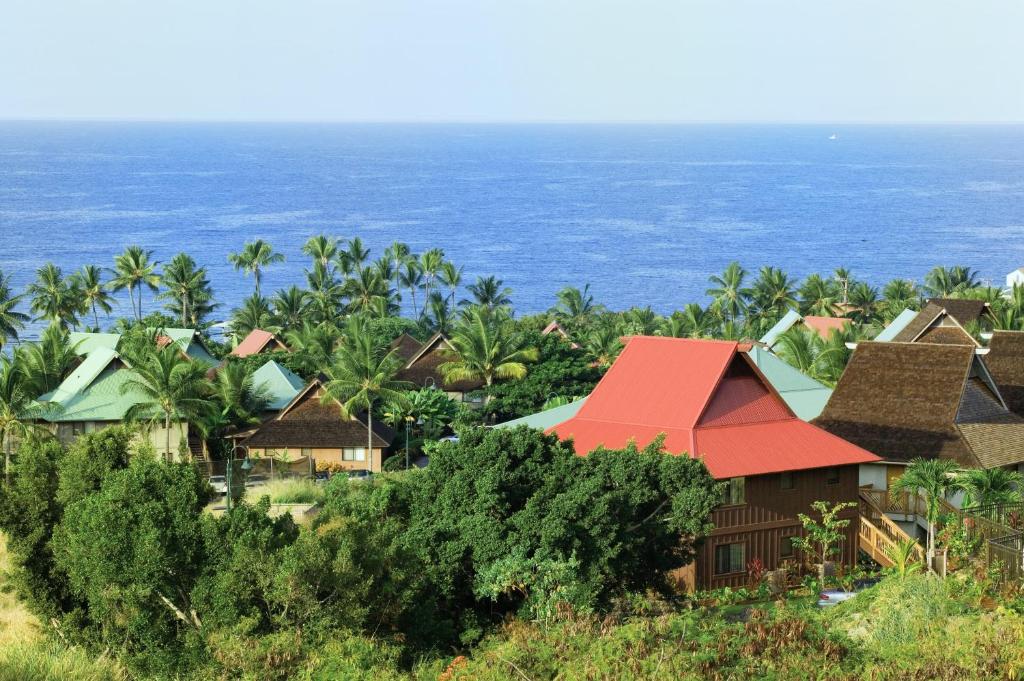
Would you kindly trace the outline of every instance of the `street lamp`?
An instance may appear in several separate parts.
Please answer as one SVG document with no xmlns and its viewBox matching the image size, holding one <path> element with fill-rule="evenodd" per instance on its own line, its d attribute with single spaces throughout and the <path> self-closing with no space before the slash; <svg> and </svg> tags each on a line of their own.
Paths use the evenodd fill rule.
<svg viewBox="0 0 1024 681">
<path fill-rule="evenodd" d="M 248 448 L 242 445 L 236 445 L 231 451 L 228 459 L 226 463 L 226 512 L 230 512 L 233 493 L 233 482 L 232 478 L 233 462 L 236 458 L 235 454 L 237 450 L 241 450 L 245 456 L 241 465 L 242 471 L 246 473 L 253 468 L 253 464 L 248 455 Z"/>
<path fill-rule="evenodd" d="M 405 448 L 406 468 L 408 471 L 410 464 L 409 444 L 410 436 L 410 426 L 413 421 L 412 416 L 407 415 L 405 418 Z"/>
</svg>

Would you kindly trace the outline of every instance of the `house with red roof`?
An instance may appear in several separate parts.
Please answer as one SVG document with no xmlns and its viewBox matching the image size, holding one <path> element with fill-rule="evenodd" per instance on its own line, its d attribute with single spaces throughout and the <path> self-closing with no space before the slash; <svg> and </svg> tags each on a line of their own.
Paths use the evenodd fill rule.
<svg viewBox="0 0 1024 681">
<path fill-rule="evenodd" d="M 703 589 L 741 586 L 747 582 L 748 565 L 758 560 L 769 571 L 798 558 L 793 539 L 802 535 L 798 513 L 811 514 L 811 502 L 821 499 L 830 503 L 858 501 L 858 465 L 879 461 L 875 455 L 798 418 L 737 342 L 637 336 L 630 338 L 621 354 L 574 417 L 547 430 L 572 443 L 580 456 L 600 447 L 620 449 L 632 441 L 642 448 L 663 434 L 666 453 L 701 458 L 714 478 L 727 484 L 721 505 L 713 513 L 714 528 L 684 579 L 688 586 Z M 858 513 L 854 507 L 842 515 L 851 521 L 842 548 L 841 562 L 853 565 L 858 554 Z"/>
<path fill-rule="evenodd" d="M 246 357 L 268 351 L 288 351 L 287 345 L 280 340 L 271 332 L 259 329 L 254 329 L 229 353 L 233 356 L 238 357 Z"/>
</svg>

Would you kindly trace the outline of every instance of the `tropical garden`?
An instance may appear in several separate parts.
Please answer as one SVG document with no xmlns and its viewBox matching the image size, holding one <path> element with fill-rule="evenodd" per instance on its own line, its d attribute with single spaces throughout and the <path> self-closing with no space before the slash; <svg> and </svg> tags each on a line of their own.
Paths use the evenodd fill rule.
<svg viewBox="0 0 1024 681">
<path fill-rule="evenodd" d="M 5 451 L 0 524 L 5 539 L 1 605 L 23 622 L 24 637 L 0 647 L 0 679 L 231 678 L 261 679 L 414 678 L 979 678 L 1020 674 L 1024 655 L 999 643 L 1024 633 L 1024 598 L 985 567 L 970 561 L 972 536 L 960 535 L 937 501 L 950 493 L 964 494 L 968 507 L 1019 502 L 1016 476 L 911 467 L 899 484 L 929 500 L 929 552 L 963 550 L 963 569 L 942 580 L 905 557 L 853 607 L 822 614 L 812 606 L 819 583 L 770 597 L 756 569 L 743 593 L 675 594 L 670 575 L 693 560 L 693 548 L 707 533 L 720 490 L 699 461 L 664 455 L 657 446 L 576 457 L 567 445 L 533 430 L 480 428 L 588 395 L 632 334 L 756 341 L 789 311 L 850 320 L 827 338 L 794 328 L 778 341 L 777 354 L 827 385 L 836 383 L 848 358 L 847 342 L 871 337 L 905 309 L 918 309 L 928 297 L 971 297 L 990 302 L 996 328 L 1024 329 L 1024 290 L 1005 297 L 964 266 L 934 268 L 921 283 L 899 279 L 878 288 L 843 270 L 798 280 L 771 266 L 750 273 L 737 263 L 709 279 L 706 299 L 665 314 L 646 307 L 609 311 L 584 286 L 561 289 L 546 313 L 517 314 L 511 290 L 495 275 L 470 279 L 437 248 L 417 254 L 397 241 L 377 256 L 358 238 L 342 241 L 321 234 L 305 243 L 304 283 L 271 292 L 260 287 L 267 269 L 288 266 L 268 241 L 254 240 L 229 258 L 240 276 L 252 279 L 253 293 L 231 311 L 220 308 L 207 269 L 185 252 L 160 263 L 143 247 L 130 246 L 107 267 L 89 264 L 70 274 L 49 263 L 22 292 L 0 272 L 0 443 Z M 252 376 L 266 358 L 227 355 L 253 329 L 273 332 L 290 350 L 275 357 L 303 379 L 324 375 L 326 396 L 343 417 L 359 411 L 394 427 L 398 437 L 384 474 L 364 485 L 336 477 L 314 494 L 321 510 L 309 525 L 270 512 L 270 498 L 249 499 L 222 515 L 207 512 L 213 493 L 198 467 L 157 457 L 172 446 L 137 438 L 138 431 L 184 422 L 201 434 L 207 458 L 227 457 L 224 434 L 257 424 L 267 405 L 266 391 Z M 120 332 L 117 353 L 132 372 L 123 389 L 141 396 L 122 424 L 61 442 L 44 426 L 51 394 L 83 361 L 71 331 Z M 394 339 L 405 333 L 422 342 L 438 332 L 451 343 L 441 370 L 449 381 L 476 380 L 482 400 L 475 410 L 433 389 L 403 383 Z M 213 371 L 164 340 L 167 328 L 197 329 L 219 366 Z M 405 446 L 431 456 L 427 468 L 406 470 Z"/>
</svg>

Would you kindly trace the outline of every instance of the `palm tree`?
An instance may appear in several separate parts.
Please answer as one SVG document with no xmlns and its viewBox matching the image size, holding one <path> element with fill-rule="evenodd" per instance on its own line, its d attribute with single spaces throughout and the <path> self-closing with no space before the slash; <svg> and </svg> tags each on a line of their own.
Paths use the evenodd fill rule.
<svg viewBox="0 0 1024 681">
<path fill-rule="evenodd" d="M 804 315 L 809 315 L 830 317 L 838 315 L 839 310 L 838 302 L 840 293 L 835 281 L 825 279 L 818 274 L 812 274 L 805 279 L 798 292 L 800 300 L 800 312 Z"/>
<path fill-rule="evenodd" d="M 390 302 L 390 291 L 388 281 L 382 278 L 374 268 L 360 268 L 349 278 L 345 282 L 343 286 L 343 292 L 349 299 L 348 311 L 352 313 L 368 313 L 373 310 L 379 301 Z"/>
<path fill-rule="evenodd" d="M 793 327 L 778 338 L 773 350 L 779 357 L 802 372 L 829 386 L 834 386 L 841 375 L 850 355 L 850 351 L 845 344 L 849 336 L 842 332 L 832 331 L 827 339 L 823 339 L 813 330 Z"/>
<path fill-rule="evenodd" d="M 403 263 L 403 267 L 399 272 L 398 277 L 401 285 L 409 289 L 414 310 L 414 316 L 419 318 L 419 312 L 416 302 L 416 290 L 422 286 L 423 280 L 423 273 L 417 260 L 413 259 L 409 259 Z"/>
<path fill-rule="evenodd" d="M 315 264 L 319 264 L 324 267 L 328 266 L 338 254 L 338 246 L 337 239 L 326 235 L 321 234 L 308 239 L 302 248 L 302 252 L 311 258 Z"/>
<path fill-rule="evenodd" d="M 751 298 L 759 315 L 774 324 L 790 309 L 796 309 L 798 305 L 796 289 L 796 280 L 792 279 L 783 270 L 768 266 L 764 266 L 760 270 L 751 292 Z"/>
<path fill-rule="evenodd" d="M 745 313 L 752 292 L 743 286 L 747 273 L 738 262 L 731 262 L 721 275 L 713 275 L 708 279 L 713 286 L 706 290 L 706 294 L 712 297 L 716 307 L 721 313 L 724 319 L 736 319 Z"/>
<path fill-rule="evenodd" d="M 572 326 L 582 322 L 598 310 L 593 296 L 590 292 L 590 285 L 588 282 L 582 291 L 576 287 L 568 286 L 564 287 L 556 294 L 557 304 L 551 311 L 559 322 Z"/>
<path fill-rule="evenodd" d="M 52 263 L 48 263 L 37 270 L 37 279 L 27 287 L 27 292 L 31 297 L 31 309 L 39 320 L 46 320 L 63 328 L 78 325 L 77 313 L 81 305 L 81 298 L 72 281 L 64 277 L 61 269 Z"/>
<path fill-rule="evenodd" d="M 233 310 L 230 325 L 232 333 L 243 338 L 255 329 L 274 331 L 278 330 L 274 322 L 274 315 L 267 300 L 254 293 L 253 295 L 245 299 L 241 307 Z"/>
<path fill-rule="evenodd" d="M 113 310 L 113 298 L 108 292 L 102 280 L 102 268 L 94 265 L 83 265 L 72 277 L 74 287 L 80 295 L 83 311 L 91 311 L 94 319 L 94 329 L 99 331 L 98 310 L 101 310 L 108 314 Z"/>
<path fill-rule="evenodd" d="M 609 367 L 614 361 L 623 348 L 619 331 L 613 324 L 603 323 L 592 329 L 583 337 L 582 342 L 583 347 L 586 352 L 596 364 L 602 367 Z"/>
<path fill-rule="evenodd" d="M 240 362 L 228 362 L 218 369 L 213 384 L 213 397 L 217 402 L 221 412 L 232 425 L 245 426 L 259 423 L 261 414 L 266 411 L 271 398 L 265 384 L 255 384 L 251 368 Z"/>
<path fill-rule="evenodd" d="M 473 304 L 483 307 L 493 309 L 506 306 L 511 304 L 511 289 L 503 286 L 503 281 L 493 276 L 478 277 L 475 283 L 467 287 L 474 301 L 461 301 L 461 304 Z"/>
<path fill-rule="evenodd" d="M 426 302 L 425 309 L 425 321 L 435 332 L 444 334 L 446 337 L 451 329 L 453 318 L 447 298 L 441 295 L 440 292 L 434 291 Z"/>
<path fill-rule="evenodd" d="M 256 297 L 260 297 L 260 286 L 262 270 L 273 264 L 284 262 L 285 258 L 282 254 L 275 252 L 269 243 L 261 239 L 244 244 L 243 250 L 238 253 L 233 253 L 228 256 L 228 261 L 233 264 L 236 270 L 241 270 L 247 275 L 251 273 L 254 277 Z"/>
<path fill-rule="evenodd" d="M 335 275 L 333 268 L 315 263 L 312 271 L 307 271 L 307 282 L 309 289 L 309 303 L 308 310 L 314 320 L 321 323 L 333 323 L 338 314 L 343 301 L 343 287 Z"/>
<path fill-rule="evenodd" d="M 927 509 L 926 518 L 928 525 L 928 534 L 927 561 L 931 566 L 935 552 L 935 526 L 939 518 L 939 503 L 956 484 L 955 473 L 958 467 L 954 461 L 947 459 L 929 459 L 915 458 L 908 465 L 903 475 L 894 481 L 890 488 L 890 494 L 894 495 L 905 492 L 924 495 Z"/>
<path fill-rule="evenodd" d="M 419 258 L 420 268 L 423 272 L 424 278 L 423 288 L 424 292 L 424 299 L 429 298 L 439 274 L 444 264 L 444 251 L 438 248 L 433 248 L 422 253 Z"/>
<path fill-rule="evenodd" d="M 915 552 L 919 545 L 912 539 L 908 538 L 892 544 L 884 550 L 884 553 L 892 564 L 891 571 L 901 580 L 910 575 L 921 570 L 922 564 L 915 559 Z"/>
<path fill-rule="evenodd" d="M 636 335 L 649 336 L 656 333 L 660 325 L 661 320 L 649 305 L 642 308 L 634 307 L 627 311 L 623 315 L 623 329 L 626 335 Z"/>
<path fill-rule="evenodd" d="M 939 266 L 934 268 L 925 275 L 924 288 L 929 297 L 943 298 L 956 297 L 981 285 L 977 276 L 977 272 L 965 266 L 959 265 L 948 268 Z"/>
<path fill-rule="evenodd" d="M 370 249 L 366 248 L 360 237 L 355 237 L 347 241 L 347 247 L 339 252 L 338 256 L 338 260 L 341 271 L 345 274 L 348 275 L 361 269 L 369 257 L 370 253 Z"/>
<path fill-rule="evenodd" d="M 849 291 L 848 303 L 851 307 L 849 316 L 861 324 L 869 324 L 876 320 L 878 301 L 878 290 L 865 282 L 856 282 Z"/>
<path fill-rule="evenodd" d="M 496 379 L 520 379 L 527 374 L 526 363 L 537 361 L 539 354 L 538 349 L 526 345 L 523 338 L 513 332 L 508 314 L 501 308 L 494 309 L 483 306 L 476 306 L 469 309 L 455 329 L 450 339 L 452 350 L 448 354 L 448 360 L 440 365 L 439 369 L 447 382 L 470 380 L 482 380 L 488 389 Z M 488 394 L 485 398 L 485 404 L 492 397 Z"/>
<path fill-rule="evenodd" d="M 18 332 L 22 330 L 29 319 L 29 316 L 16 310 L 17 305 L 22 301 L 22 295 L 12 295 L 9 277 L 0 272 L 0 351 L 2 351 L 8 339 L 18 340 Z"/>
<path fill-rule="evenodd" d="M 437 278 L 441 284 L 448 287 L 449 291 L 448 300 L 449 304 L 454 305 L 455 303 L 457 288 L 461 285 L 462 279 L 463 267 L 457 267 L 451 262 L 446 261 L 442 266 Z"/>
<path fill-rule="evenodd" d="M 58 325 L 52 325 L 44 330 L 37 342 L 28 343 L 20 347 L 16 364 L 26 379 L 29 391 L 36 397 L 55 390 L 80 360 L 69 341 L 69 333 Z"/>
<path fill-rule="evenodd" d="M 198 267 L 192 257 L 185 253 L 179 253 L 166 265 L 161 281 L 168 290 L 160 296 L 171 301 L 166 308 L 170 311 L 177 313 L 182 327 L 194 327 L 201 321 L 201 317 L 213 309 L 211 291 L 206 269 Z"/>
<path fill-rule="evenodd" d="M 36 396 L 26 375 L 16 364 L 20 353 L 15 353 L 14 359 L 0 354 L 0 443 L 4 448 L 4 473 L 5 483 L 9 483 L 11 457 L 14 441 L 25 437 L 34 432 L 48 432 L 38 421 L 42 408 L 35 399 Z"/>
<path fill-rule="evenodd" d="M 142 398 L 126 412 L 126 420 L 154 423 L 162 419 L 165 432 L 165 445 L 164 456 L 170 461 L 173 456 L 170 447 L 170 435 L 172 420 L 177 419 L 186 424 L 199 418 L 208 409 L 210 386 L 205 377 L 206 365 L 188 359 L 178 344 L 170 343 L 158 348 L 155 343 L 140 345 L 141 351 L 130 353 L 129 360 L 132 372 L 124 381 L 121 387 L 121 394 L 136 393 Z M 179 433 L 183 441 L 187 439 L 187 431 L 183 429 Z"/>
<path fill-rule="evenodd" d="M 394 241 L 391 245 L 386 248 L 384 252 L 384 258 L 391 263 L 396 293 L 400 301 L 400 292 L 401 286 L 400 275 L 403 264 L 410 259 L 411 251 L 408 245 L 399 241 Z"/>
<path fill-rule="evenodd" d="M 849 302 L 849 292 L 854 280 L 852 273 L 846 268 L 841 267 L 834 270 L 833 279 L 837 282 L 841 296 L 841 305 L 846 306 Z"/>
<path fill-rule="evenodd" d="M 345 339 L 334 355 L 334 360 L 328 369 L 323 396 L 324 401 L 335 401 L 341 406 L 341 418 L 351 418 L 361 410 L 365 410 L 367 427 L 367 470 L 373 471 L 373 412 L 375 405 L 382 401 L 401 404 L 406 400 L 404 391 L 413 385 L 395 378 L 402 364 L 395 348 L 389 350 L 377 343 L 361 318 L 352 317 L 346 330 Z"/>
<path fill-rule="evenodd" d="M 152 251 L 148 251 L 137 245 L 132 245 L 127 247 L 123 253 L 115 257 L 114 277 L 110 282 L 113 291 L 128 290 L 132 310 L 137 322 L 142 320 L 142 287 L 147 287 L 156 294 L 161 277 L 155 270 L 158 262 L 150 262 Z M 135 295 L 138 290 L 138 301 L 136 306 Z"/>
<path fill-rule="evenodd" d="M 285 337 L 286 343 L 292 351 L 298 354 L 302 360 L 302 368 L 308 374 L 315 374 L 322 367 L 328 364 L 335 350 L 340 334 L 339 330 L 332 324 L 326 323 L 315 324 L 307 320 L 300 327 L 287 330 Z"/>
<path fill-rule="evenodd" d="M 682 321 L 683 326 L 686 331 L 685 336 L 692 338 L 702 338 L 709 335 L 716 322 L 715 316 L 696 303 L 688 303 L 679 314 Z"/>
<path fill-rule="evenodd" d="M 273 323 L 285 332 L 294 328 L 301 326 L 305 319 L 310 294 L 297 286 L 293 285 L 287 289 L 278 290 L 271 302 L 273 309 Z"/>
<path fill-rule="evenodd" d="M 962 471 L 958 474 L 953 486 L 964 493 L 962 507 L 981 506 L 1014 503 L 1024 500 L 1021 488 L 1024 484 L 1024 476 L 1020 472 L 1000 468 L 972 469 Z"/>
</svg>

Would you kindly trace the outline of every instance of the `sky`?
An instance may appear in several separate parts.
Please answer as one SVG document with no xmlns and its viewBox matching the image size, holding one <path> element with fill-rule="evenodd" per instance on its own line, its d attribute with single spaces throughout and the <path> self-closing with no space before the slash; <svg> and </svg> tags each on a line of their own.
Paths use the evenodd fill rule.
<svg viewBox="0 0 1024 681">
<path fill-rule="evenodd" d="M 0 0 L 0 119 L 301 120 L 332 121 L 534 121 L 989 122 L 1024 121 L 1023 41 L 1024 3 L 1015 0 L 502 0 Z"/>
</svg>

